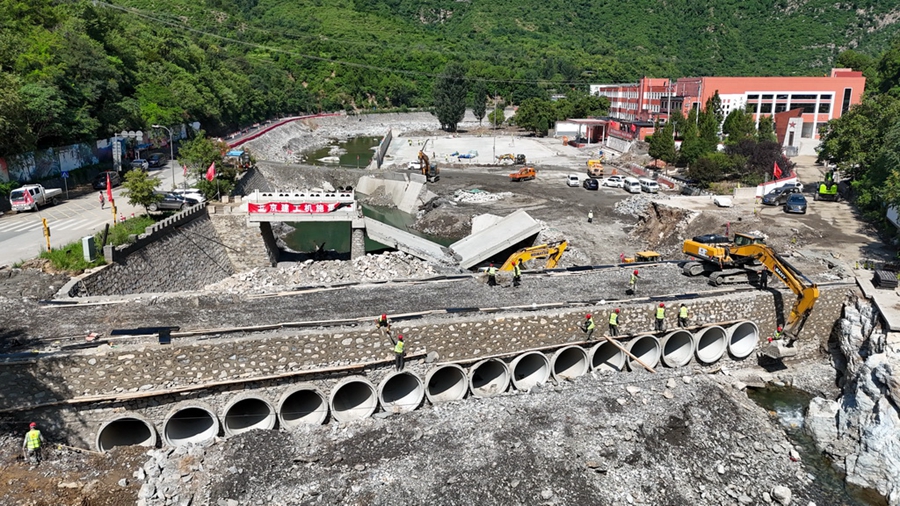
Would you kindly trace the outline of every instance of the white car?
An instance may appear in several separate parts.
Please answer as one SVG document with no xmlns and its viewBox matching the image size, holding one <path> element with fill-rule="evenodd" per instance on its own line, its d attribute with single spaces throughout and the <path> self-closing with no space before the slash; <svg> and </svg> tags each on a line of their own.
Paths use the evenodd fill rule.
<svg viewBox="0 0 900 506">
<path fill-rule="evenodd" d="M 800 193 L 801 192 L 802 192 L 804 187 L 802 183 L 798 181 L 790 183 L 785 184 L 781 187 L 796 187 Z"/>
<path fill-rule="evenodd" d="M 607 187 L 620 188 L 624 187 L 624 181 L 622 176 L 614 175 L 616 176 L 611 176 L 607 178 L 602 181 L 601 186 Z"/>
<path fill-rule="evenodd" d="M 577 174 L 570 174 L 566 176 L 566 184 L 570 187 L 578 187 L 581 185 L 579 177 Z"/>
<path fill-rule="evenodd" d="M 421 162 L 417 161 L 413 161 L 415 162 L 409 162 L 407 166 L 408 171 L 409 170 L 421 170 Z"/>
<path fill-rule="evenodd" d="M 195 200 L 200 203 L 206 202 L 206 198 L 200 190 L 196 188 L 189 188 L 185 189 L 176 189 L 169 192 L 173 194 L 182 196 L 191 199 Z"/>
</svg>

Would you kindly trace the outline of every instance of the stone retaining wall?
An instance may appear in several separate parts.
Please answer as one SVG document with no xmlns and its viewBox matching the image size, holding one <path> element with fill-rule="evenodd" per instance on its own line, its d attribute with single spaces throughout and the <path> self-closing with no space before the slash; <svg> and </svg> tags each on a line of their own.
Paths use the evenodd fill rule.
<svg viewBox="0 0 900 506">
<path fill-rule="evenodd" d="M 92 442 L 93 431 L 115 411 L 134 410 L 154 421 L 160 427 L 171 402 L 202 397 L 204 401 L 218 407 L 229 399 L 233 390 L 264 389 L 310 379 L 303 377 L 258 381 L 262 377 L 360 363 L 390 362 L 392 357 L 389 342 L 367 326 L 361 329 L 336 329 L 332 331 L 294 331 L 248 337 L 209 340 L 175 339 L 170 346 L 153 343 L 126 344 L 0 365 L 0 384 L 17 386 L 0 395 L 0 409 L 18 412 L 11 418 L 38 417 L 76 440 Z M 438 352 L 440 361 L 475 361 L 480 357 L 514 352 L 584 339 L 578 327 L 584 317 L 584 308 L 511 316 L 485 314 L 464 316 L 439 324 L 396 323 L 395 330 L 404 334 L 408 353 Z M 698 299 L 687 302 L 694 324 L 746 319 L 759 325 L 762 340 L 773 331 L 777 320 L 793 300 L 791 292 L 753 291 Z M 822 288 L 821 297 L 801 336 L 801 356 L 814 356 L 826 349 L 843 304 L 852 289 L 849 285 Z M 621 305 L 621 332 L 627 334 L 651 332 L 656 303 Z M 76 408 L 28 408 L 88 396 L 108 396 L 141 392 L 161 394 L 147 399 L 117 402 L 111 399 L 81 404 Z M 176 387 L 207 385 L 240 378 L 248 380 L 246 385 L 209 387 L 199 391 L 175 395 L 165 393 Z M 597 316 L 598 332 L 606 329 L 606 316 L 614 305 L 588 308 Z M 675 327 L 677 302 L 668 311 L 668 328 Z M 267 391 L 273 404 L 279 395 Z M 363 374 L 381 374 L 373 367 Z"/>
<path fill-rule="evenodd" d="M 224 250 L 235 272 L 241 272 L 258 268 L 270 267 L 276 264 L 278 249 L 269 223 L 265 228 L 257 224 L 252 224 L 248 222 L 247 214 L 224 212 L 235 208 L 218 208 L 210 214 L 211 223 L 217 235 L 225 246 Z M 211 283 L 218 280 L 210 280 Z"/>
</svg>

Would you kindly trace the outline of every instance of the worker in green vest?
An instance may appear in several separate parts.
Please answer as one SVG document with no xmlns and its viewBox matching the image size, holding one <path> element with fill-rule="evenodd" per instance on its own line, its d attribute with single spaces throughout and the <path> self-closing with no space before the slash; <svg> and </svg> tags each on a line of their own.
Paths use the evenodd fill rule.
<svg viewBox="0 0 900 506">
<path fill-rule="evenodd" d="M 592 340 L 592 335 L 594 331 L 595 327 L 595 323 L 590 313 L 585 316 L 585 320 L 582 324 L 582 330 L 588 334 L 586 340 L 588 341 Z"/>
<path fill-rule="evenodd" d="M 517 262 L 513 266 L 513 286 L 518 287 L 521 282 L 521 271 L 523 262 L 520 257 Z"/>
<path fill-rule="evenodd" d="M 609 316 L 609 335 L 612 337 L 618 336 L 618 332 L 619 318 L 620 309 L 616 308 Z"/>
<path fill-rule="evenodd" d="M 688 326 L 688 309 L 684 303 L 681 303 L 679 310 L 678 319 L 678 327 L 684 328 Z"/>
<path fill-rule="evenodd" d="M 636 293 L 636 285 L 637 281 L 639 278 L 639 274 L 638 270 L 634 270 L 630 278 L 629 285 L 629 289 L 633 295 L 634 294 Z"/>
<path fill-rule="evenodd" d="M 496 276 L 498 269 L 491 263 L 487 269 L 488 281 L 488 286 L 492 287 L 497 285 Z"/>
<path fill-rule="evenodd" d="M 26 462 L 37 464 L 41 463 L 41 448 L 44 442 L 41 432 L 37 429 L 37 425 L 35 422 L 31 422 L 29 427 L 30 429 L 26 434 L 23 444 L 23 454 Z"/>
<path fill-rule="evenodd" d="M 394 343 L 395 365 L 397 371 L 402 371 L 404 366 L 404 361 L 405 347 L 402 334 L 400 334 Z"/>
<path fill-rule="evenodd" d="M 783 337 L 784 336 L 783 329 L 781 325 L 779 325 L 773 335 L 773 336 L 768 338 L 768 342 L 772 342 L 773 340 L 780 341 Z"/>
<path fill-rule="evenodd" d="M 656 331 L 661 332 L 665 330 L 665 304 L 661 302 L 656 310 Z"/>
</svg>

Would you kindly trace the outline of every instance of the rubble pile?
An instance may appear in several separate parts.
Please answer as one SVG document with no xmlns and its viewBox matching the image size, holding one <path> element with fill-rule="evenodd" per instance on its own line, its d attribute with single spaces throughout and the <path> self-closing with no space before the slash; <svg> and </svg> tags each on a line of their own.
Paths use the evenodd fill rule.
<svg viewBox="0 0 900 506">
<path fill-rule="evenodd" d="M 457 190 L 453 195 L 452 200 L 459 203 L 482 203 L 493 202 L 513 196 L 512 192 L 504 192 L 492 193 L 481 190 L 474 189 L 470 190 Z"/>
<path fill-rule="evenodd" d="M 399 251 L 393 251 L 375 255 L 371 254 L 351 260 L 335 260 L 315 261 L 310 259 L 301 263 L 271 268 L 259 268 L 239 273 L 204 288 L 207 292 L 230 293 L 264 293 L 301 286 L 327 285 L 341 283 L 386 281 L 399 279 L 420 278 L 428 278 L 437 274 L 432 265 L 425 261 Z"/>
<path fill-rule="evenodd" d="M 639 217 L 645 214 L 647 209 L 651 202 L 666 200 L 672 199 L 670 196 L 663 194 L 649 194 L 640 193 L 618 202 L 613 206 L 616 213 L 635 217 Z"/>
</svg>

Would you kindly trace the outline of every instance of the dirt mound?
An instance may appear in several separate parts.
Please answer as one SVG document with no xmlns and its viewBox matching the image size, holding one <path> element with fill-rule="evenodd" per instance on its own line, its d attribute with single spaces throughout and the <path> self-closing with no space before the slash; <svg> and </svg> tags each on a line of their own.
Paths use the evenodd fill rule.
<svg viewBox="0 0 900 506">
<path fill-rule="evenodd" d="M 22 268 L 0 267 L 0 295 L 8 298 L 49 299 L 71 278 L 68 273 L 58 271 L 52 268 L 46 259 L 34 259 L 24 263 Z"/>
</svg>

